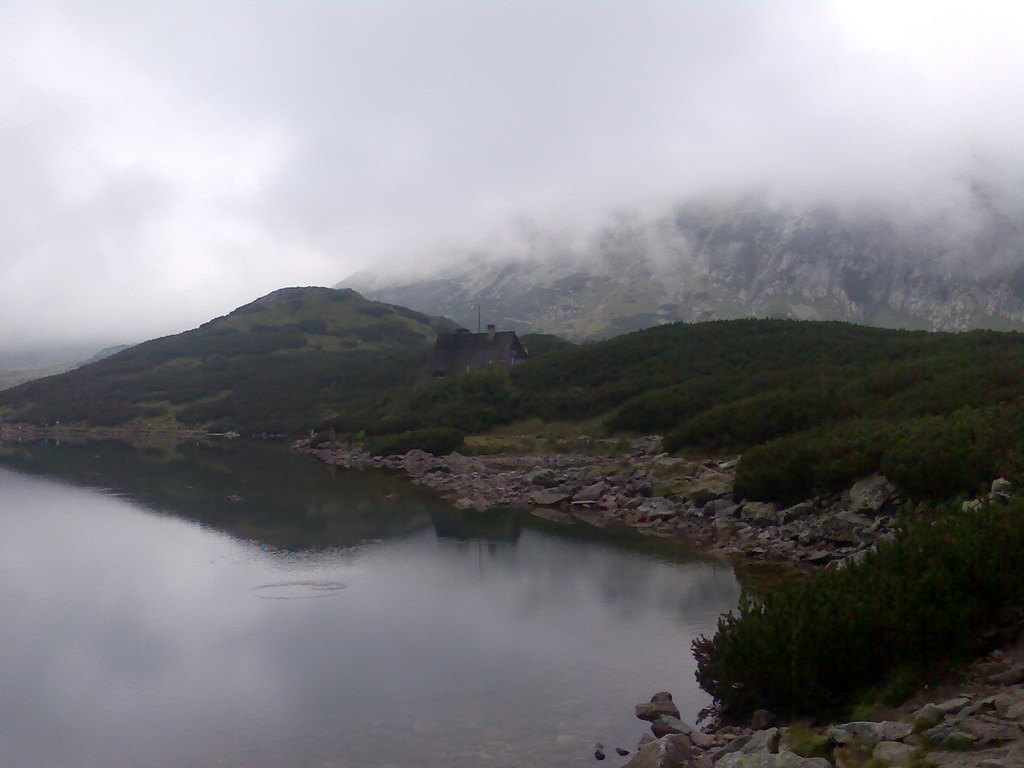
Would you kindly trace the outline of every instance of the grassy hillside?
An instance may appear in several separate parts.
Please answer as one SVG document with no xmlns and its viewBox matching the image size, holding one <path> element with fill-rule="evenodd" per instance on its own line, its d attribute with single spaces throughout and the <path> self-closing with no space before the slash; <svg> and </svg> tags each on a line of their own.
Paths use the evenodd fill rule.
<svg viewBox="0 0 1024 768">
<path fill-rule="evenodd" d="M 81 368 L 0 392 L 0 419 L 38 423 L 75 422 L 106 426 L 142 422 L 167 425 L 186 424 L 251 433 L 289 433 L 305 429 L 343 410 L 376 397 L 383 390 L 408 383 L 428 355 L 437 333 L 455 329 L 453 322 L 365 299 L 354 291 L 319 288 L 290 288 L 276 291 L 192 331 L 143 343 Z"/>
<path fill-rule="evenodd" d="M 667 433 L 670 450 L 743 453 L 737 489 L 748 497 L 787 501 L 815 491 L 837 489 L 855 478 L 883 468 L 915 495 L 944 497 L 974 490 L 975 485 L 1018 466 L 1020 405 L 1024 389 L 1024 334 L 981 331 L 959 334 L 885 330 L 835 322 L 741 320 L 664 326 L 547 354 L 508 371 L 482 371 L 441 381 L 407 396 L 382 402 L 347 424 L 384 432 L 447 426 L 475 432 L 524 418 L 569 421 L 603 417 L 609 431 Z"/>
</svg>

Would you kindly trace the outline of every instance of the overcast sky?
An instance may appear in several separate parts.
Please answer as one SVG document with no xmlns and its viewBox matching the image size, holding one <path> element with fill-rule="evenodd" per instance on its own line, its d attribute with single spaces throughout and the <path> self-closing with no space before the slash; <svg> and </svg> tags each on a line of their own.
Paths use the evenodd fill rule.
<svg viewBox="0 0 1024 768">
<path fill-rule="evenodd" d="M 475 241 L 521 217 L 596 218 L 615 206 L 652 206 L 702 191 L 767 184 L 788 194 L 932 202 L 977 169 L 997 169 L 1018 186 L 1024 177 L 1024 2 L 931 0 L 679 0 L 653 3 L 634 0 L 405 0 L 62 2 L 4 0 L 0 9 L 0 349 L 62 341 L 97 343 L 129 342 L 184 330 L 279 287 L 335 283 L 357 268 L 423 258 L 439 245 Z"/>
</svg>

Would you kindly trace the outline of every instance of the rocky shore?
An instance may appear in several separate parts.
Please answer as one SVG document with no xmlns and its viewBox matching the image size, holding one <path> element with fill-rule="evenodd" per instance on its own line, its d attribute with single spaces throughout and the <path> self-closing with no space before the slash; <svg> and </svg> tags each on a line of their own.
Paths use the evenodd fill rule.
<svg viewBox="0 0 1024 768">
<path fill-rule="evenodd" d="M 804 724 L 781 726 L 768 711 L 757 711 L 747 728 L 721 728 L 707 734 L 682 721 L 669 693 L 656 693 L 650 701 L 636 705 L 636 716 L 651 723 L 651 733 L 645 734 L 625 768 L 861 768 L 1022 768 L 1024 762 L 1024 652 L 1018 645 L 1009 651 L 996 651 L 971 666 L 960 683 L 939 685 L 933 693 L 922 692 L 885 718 L 816 726 Z M 594 756 L 604 760 L 604 747 L 598 744 Z"/>
<path fill-rule="evenodd" d="M 687 540 L 708 554 L 771 563 L 781 562 L 836 567 L 895 534 L 895 489 L 881 475 L 863 479 L 845 493 L 811 499 L 786 507 L 768 503 L 735 500 L 731 494 L 738 458 L 682 459 L 663 453 L 660 437 L 653 436 L 632 440 L 625 452 L 617 455 L 610 450 L 618 441 L 593 440 L 595 448 L 607 447 L 607 452 L 542 455 L 436 456 L 416 450 L 400 456 L 379 457 L 331 443 L 312 447 L 304 440 L 294 446 L 332 465 L 345 468 L 386 468 L 406 472 L 412 482 L 439 490 L 458 508 L 482 513 L 494 507 L 520 507 L 544 519 L 568 525 L 587 525 L 599 528 L 627 528 L 643 535 Z"/>
</svg>

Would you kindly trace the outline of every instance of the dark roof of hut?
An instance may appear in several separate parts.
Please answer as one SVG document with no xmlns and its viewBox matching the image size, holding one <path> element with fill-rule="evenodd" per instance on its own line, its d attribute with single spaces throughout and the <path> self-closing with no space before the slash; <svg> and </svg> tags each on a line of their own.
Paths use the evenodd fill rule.
<svg viewBox="0 0 1024 768">
<path fill-rule="evenodd" d="M 451 334 L 441 334 L 437 338 L 432 357 L 421 379 L 428 381 L 435 378 L 478 369 L 493 364 L 502 364 L 507 365 L 526 359 L 527 353 L 514 331 L 505 331 L 490 333 L 471 333 L 463 331 Z"/>
</svg>

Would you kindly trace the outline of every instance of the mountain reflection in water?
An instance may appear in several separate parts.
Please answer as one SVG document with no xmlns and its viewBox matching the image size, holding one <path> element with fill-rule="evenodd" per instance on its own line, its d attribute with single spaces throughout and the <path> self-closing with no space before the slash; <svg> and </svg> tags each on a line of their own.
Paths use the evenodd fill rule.
<svg viewBox="0 0 1024 768">
<path fill-rule="evenodd" d="M 510 512 L 483 515 L 454 511 L 432 494 L 386 473 L 340 473 L 271 445 L 191 445 L 139 452 L 118 445 L 5 445 L 0 445 L 0 588 L 6 615 L 0 630 L 0 667 L 6 672 L 0 719 L 5 768 L 217 765 L 234 766 L 569 766 L 590 764 L 593 741 L 633 748 L 644 726 L 632 718 L 632 704 L 662 688 L 671 689 L 688 720 L 708 701 L 693 682 L 692 637 L 712 630 L 719 614 L 735 605 L 739 590 L 729 568 L 683 556 L 655 557 L 609 539 L 589 539 Z"/>
</svg>

